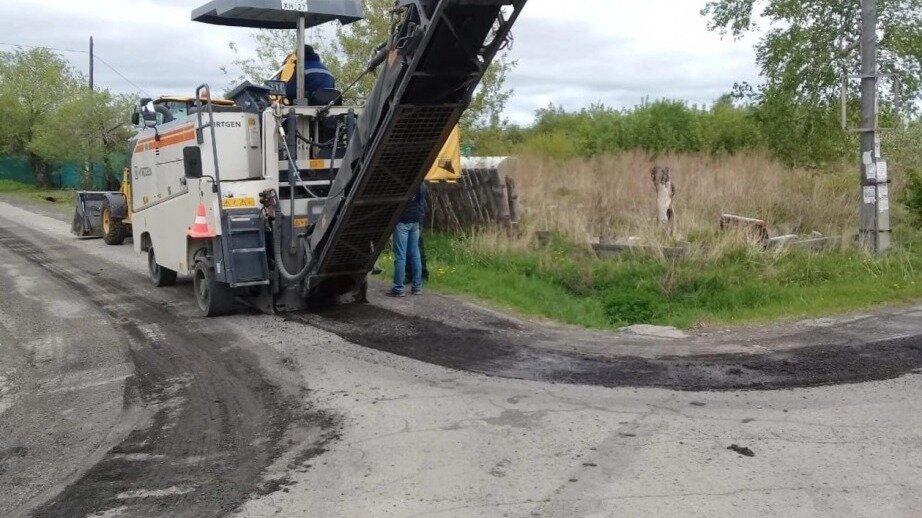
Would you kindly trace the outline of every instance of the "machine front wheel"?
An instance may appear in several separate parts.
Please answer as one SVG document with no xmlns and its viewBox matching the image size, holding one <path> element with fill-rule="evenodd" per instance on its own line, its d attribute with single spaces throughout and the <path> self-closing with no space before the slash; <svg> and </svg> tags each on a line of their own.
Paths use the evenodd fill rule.
<svg viewBox="0 0 922 518">
<path fill-rule="evenodd" d="M 151 247 L 148 252 L 149 277 L 154 286 L 161 287 L 170 286 L 175 284 L 177 277 L 177 272 L 161 266 L 157 263 L 154 249 Z"/>
<path fill-rule="evenodd" d="M 229 313 L 233 307 L 234 299 L 234 293 L 229 285 L 216 280 L 213 269 L 201 261 L 196 264 L 193 279 L 194 290 L 197 302 L 203 316 L 208 317 L 220 316 Z"/>
<path fill-rule="evenodd" d="M 111 213 L 111 209 L 107 201 L 103 206 L 101 216 L 101 226 L 104 242 L 108 245 L 121 245 L 127 236 L 128 232 L 126 227 L 121 219 L 112 217 Z"/>
</svg>

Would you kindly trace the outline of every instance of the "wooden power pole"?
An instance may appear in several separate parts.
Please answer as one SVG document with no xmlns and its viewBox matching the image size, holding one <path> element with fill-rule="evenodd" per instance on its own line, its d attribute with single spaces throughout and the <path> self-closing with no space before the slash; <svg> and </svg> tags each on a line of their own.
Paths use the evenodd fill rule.
<svg viewBox="0 0 922 518">
<path fill-rule="evenodd" d="M 94 91 L 94 43 L 92 35 L 89 42 L 89 88 L 91 92 Z"/>
</svg>

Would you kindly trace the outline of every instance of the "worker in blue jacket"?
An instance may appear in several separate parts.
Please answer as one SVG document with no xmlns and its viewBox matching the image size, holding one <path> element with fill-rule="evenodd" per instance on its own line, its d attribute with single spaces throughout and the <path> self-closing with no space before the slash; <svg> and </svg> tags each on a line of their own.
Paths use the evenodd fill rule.
<svg viewBox="0 0 922 518">
<path fill-rule="evenodd" d="M 411 294 L 416 295 L 422 294 L 423 284 L 423 276 L 421 258 L 419 245 L 421 228 L 425 217 L 427 188 L 425 182 L 422 182 L 418 190 L 410 200 L 396 227 L 393 237 L 393 244 L 395 260 L 394 279 L 394 285 L 387 295 L 395 297 L 406 297 L 405 284 L 408 262 L 410 272 L 412 272 L 412 281 Z"/>
<path fill-rule="evenodd" d="M 333 75 L 323 63 L 320 57 L 310 45 L 305 45 L 305 95 L 309 101 L 313 93 L 319 90 L 335 88 L 335 79 Z M 296 99 L 297 91 L 297 74 L 293 74 L 286 84 L 286 94 L 288 98 L 292 100 Z"/>
</svg>

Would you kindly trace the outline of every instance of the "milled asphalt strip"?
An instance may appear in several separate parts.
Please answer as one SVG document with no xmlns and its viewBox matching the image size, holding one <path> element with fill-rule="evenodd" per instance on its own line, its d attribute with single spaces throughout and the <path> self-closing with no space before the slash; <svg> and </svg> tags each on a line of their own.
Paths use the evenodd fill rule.
<svg viewBox="0 0 922 518">
<path fill-rule="evenodd" d="M 42 270 L 0 246 L 0 335 L 0 516 L 19 516 L 58 493 L 62 485 L 75 480 L 145 420 L 145 412 L 124 398 L 127 379 L 132 376 L 132 365 L 121 334 L 92 303 L 73 293 Z"/>
<path fill-rule="evenodd" d="M 0 214 L 0 247 L 22 257 L 104 312 L 125 333 L 136 374 L 126 386 L 154 413 L 149 427 L 135 430 L 84 475 L 34 512 L 34 517 L 85 516 L 127 506 L 128 516 L 160 516 L 166 508 L 171 516 L 207 516 L 230 512 L 253 491 L 263 491 L 261 473 L 288 447 L 280 441 L 291 427 L 314 427 L 322 418 L 302 411 L 266 379 L 249 347 L 217 321 L 204 321 L 195 314 L 191 301 L 177 303 L 175 308 L 144 295 L 149 288 L 136 285 L 137 273 L 119 268 L 108 268 L 101 276 L 99 262 L 72 247 L 40 235 L 22 236 L 23 229 L 2 220 L 5 214 Z M 171 462 L 149 462 L 140 467 L 137 458 L 157 459 L 170 458 Z M 30 223 L 50 223 L 37 216 Z M 198 459 L 192 463 L 175 462 L 185 459 Z"/>
<path fill-rule="evenodd" d="M 333 308 L 319 315 L 299 314 L 286 317 L 335 333 L 356 344 L 442 366 L 494 376 L 550 382 L 611 387 L 658 387 L 689 391 L 747 389 L 779 389 L 892 379 L 922 368 L 922 338 L 915 336 L 868 343 L 826 344 L 761 354 L 736 354 L 693 356 L 668 356 L 659 358 L 617 357 L 609 358 L 589 357 L 576 353 L 534 348 L 517 336 L 500 329 L 494 331 L 456 327 L 444 321 L 410 317 L 371 305 L 353 305 Z"/>
</svg>

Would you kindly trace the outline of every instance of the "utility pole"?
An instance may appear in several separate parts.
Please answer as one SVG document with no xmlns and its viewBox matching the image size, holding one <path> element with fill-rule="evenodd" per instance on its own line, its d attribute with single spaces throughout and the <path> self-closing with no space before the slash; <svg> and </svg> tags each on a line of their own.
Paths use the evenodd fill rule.
<svg viewBox="0 0 922 518">
<path fill-rule="evenodd" d="M 93 165 L 90 159 L 88 157 L 85 161 L 84 176 L 82 183 L 84 187 L 90 189 L 94 188 L 94 174 Z M 94 43 L 92 35 L 89 42 L 89 89 L 91 96 L 94 91 Z"/>
<path fill-rule="evenodd" d="M 94 91 L 94 43 L 92 35 L 89 42 L 89 88 L 91 92 Z"/>
<path fill-rule="evenodd" d="M 859 132 L 861 140 L 861 195 L 859 243 L 865 249 L 880 254 L 891 247 L 889 171 L 887 163 L 882 156 L 880 146 L 877 45 L 877 25 L 878 21 L 877 0 L 861 0 L 861 17 L 862 21 L 861 38 L 861 107 Z"/>
</svg>

